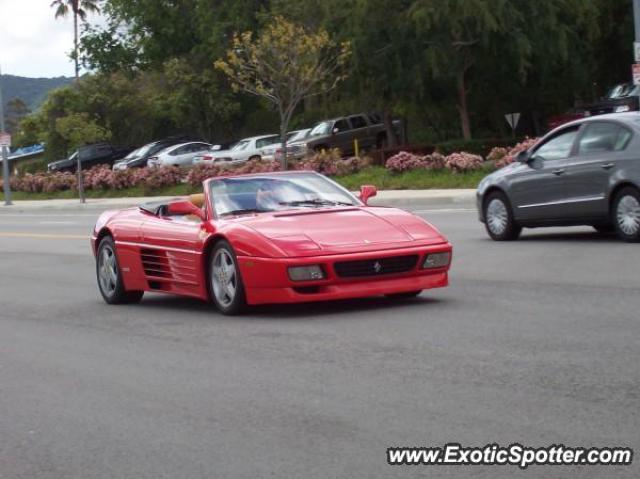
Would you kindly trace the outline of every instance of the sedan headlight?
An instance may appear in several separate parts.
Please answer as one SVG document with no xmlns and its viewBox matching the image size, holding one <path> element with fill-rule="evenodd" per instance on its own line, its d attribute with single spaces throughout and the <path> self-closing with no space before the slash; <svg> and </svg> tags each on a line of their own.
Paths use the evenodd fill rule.
<svg viewBox="0 0 640 479">
<path fill-rule="evenodd" d="M 289 267 L 288 270 L 289 278 L 293 281 L 308 281 L 319 280 L 324 279 L 324 272 L 320 265 L 309 265 L 307 266 L 301 266 Z"/>
<path fill-rule="evenodd" d="M 449 252 L 442 252 L 440 253 L 436 253 L 428 254 L 425 259 L 422 266 L 423 269 L 429 269 L 440 268 L 448 266 L 450 262 L 450 256 L 451 256 Z"/>
</svg>

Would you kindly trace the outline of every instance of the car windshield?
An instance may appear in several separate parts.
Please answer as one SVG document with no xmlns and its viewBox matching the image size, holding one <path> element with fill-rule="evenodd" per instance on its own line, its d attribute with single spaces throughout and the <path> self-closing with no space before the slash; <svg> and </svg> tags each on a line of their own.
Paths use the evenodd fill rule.
<svg viewBox="0 0 640 479">
<path fill-rule="evenodd" d="M 240 141 L 231 147 L 232 152 L 233 151 L 237 151 L 242 150 L 246 148 L 250 142 L 249 140 L 242 140 Z"/>
<path fill-rule="evenodd" d="M 617 85 L 608 92 L 607 98 L 612 99 L 621 98 L 633 95 L 638 95 L 638 86 L 628 83 L 624 83 L 626 84 L 621 84 Z"/>
<path fill-rule="evenodd" d="M 144 149 L 146 147 L 141 147 L 131 152 L 126 156 L 124 157 L 122 161 L 126 161 L 134 159 L 139 157 Z"/>
<path fill-rule="evenodd" d="M 213 209 L 218 217 L 252 213 L 258 213 L 292 209 L 347 206 L 360 205 L 359 201 L 348 191 L 321 175 L 313 173 L 290 173 L 285 174 L 243 177 L 231 177 L 216 179 L 210 183 L 210 193 Z"/>
<path fill-rule="evenodd" d="M 310 129 L 304 129 L 306 130 L 302 130 L 291 132 L 287 138 L 287 141 L 291 143 L 302 140 L 307 137 L 310 131 Z"/>
<path fill-rule="evenodd" d="M 331 130 L 332 123 L 329 121 L 325 121 L 320 123 L 313 127 L 309 133 L 309 136 L 315 136 L 328 135 Z"/>
<path fill-rule="evenodd" d="M 276 135 L 274 135 L 264 138 L 263 138 L 256 140 L 256 147 L 258 148 L 262 148 L 266 146 L 273 145 L 279 142 L 280 138 Z"/>
</svg>

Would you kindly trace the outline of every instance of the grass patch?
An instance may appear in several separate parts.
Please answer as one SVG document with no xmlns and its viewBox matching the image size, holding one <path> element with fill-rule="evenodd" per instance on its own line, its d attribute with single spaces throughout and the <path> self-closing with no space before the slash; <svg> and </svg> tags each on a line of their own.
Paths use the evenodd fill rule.
<svg viewBox="0 0 640 479">
<path fill-rule="evenodd" d="M 476 171 L 466 173 L 454 174 L 447 170 L 414 170 L 401 173 L 390 173 L 386 168 L 379 166 L 372 166 L 358 173 L 334 178 L 339 184 L 353 191 L 358 190 L 361 185 L 368 184 L 373 184 L 380 190 L 433 189 L 476 188 L 481 179 L 493 170 L 492 168 L 486 167 Z M 108 198 L 158 196 L 181 196 L 199 192 L 199 188 L 193 187 L 187 184 L 182 184 L 174 186 L 149 190 L 141 186 L 119 190 L 89 190 L 85 192 L 87 198 Z M 49 193 L 35 193 L 13 192 L 12 197 L 15 201 L 24 200 L 69 199 L 78 198 L 78 193 L 74 190 Z M 0 189 L 0 201 L 4 201 L 4 196 Z"/>
<path fill-rule="evenodd" d="M 358 173 L 335 178 L 338 183 L 351 190 L 357 190 L 363 184 L 373 184 L 380 190 L 427 189 L 476 188 L 479 182 L 494 169 L 485 167 L 476 171 L 454 174 L 447 170 L 413 170 L 401 173 L 391 173 L 386 168 L 379 166 L 372 166 Z"/>
</svg>

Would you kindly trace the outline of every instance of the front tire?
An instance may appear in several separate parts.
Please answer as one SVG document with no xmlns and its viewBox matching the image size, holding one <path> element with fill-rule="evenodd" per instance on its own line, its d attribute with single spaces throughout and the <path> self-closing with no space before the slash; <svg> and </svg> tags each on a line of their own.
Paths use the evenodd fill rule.
<svg viewBox="0 0 640 479">
<path fill-rule="evenodd" d="M 490 237 L 495 241 L 512 241 L 517 239 L 521 233 L 522 229 L 514 220 L 510 204 L 506 196 L 500 192 L 492 192 L 486 199 L 484 203 L 484 211 L 485 227 Z"/>
<path fill-rule="evenodd" d="M 254 155 L 249 158 L 249 161 L 259 161 L 261 160 L 261 156 L 257 155 Z"/>
<path fill-rule="evenodd" d="M 96 261 L 96 271 L 99 289 L 102 296 L 106 303 L 111 304 L 124 304 L 137 303 L 143 298 L 144 291 L 129 291 L 125 290 L 121 272 L 116 252 L 115 244 L 111 236 L 104 237 L 99 245 Z"/>
<path fill-rule="evenodd" d="M 246 307 L 246 297 L 243 283 L 238 265 L 237 259 L 232 247 L 227 241 L 221 240 L 214 246 L 209 259 L 209 293 L 212 301 L 220 312 L 226 315 L 235 315 L 241 313 Z"/>
<path fill-rule="evenodd" d="M 621 239 L 628 242 L 640 242 L 640 191 L 633 187 L 624 187 L 615 196 L 612 207 L 611 220 L 615 227 L 616 232 Z"/>
</svg>

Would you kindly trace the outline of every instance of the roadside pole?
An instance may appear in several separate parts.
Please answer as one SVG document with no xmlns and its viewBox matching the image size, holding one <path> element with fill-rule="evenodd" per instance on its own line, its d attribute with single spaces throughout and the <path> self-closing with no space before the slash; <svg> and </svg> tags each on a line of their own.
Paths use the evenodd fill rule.
<svg viewBox="0 0 640 479">
<path fill-rule="evenodd" d="M 1 149 L 3 176 L 3 186 L 5 202 L 6 207 L 12 205 L 11 197 L 10 180 L 9 176 L 10 172 L 8 154 L 8 148 L 2 144 Z M 0 83 L 0 134 L 5 132 L 4 106 L 3 102 L 2 87 Z M 0 69 L 0 77 L 1 75 L 1 67 Z"/>
</svg>

